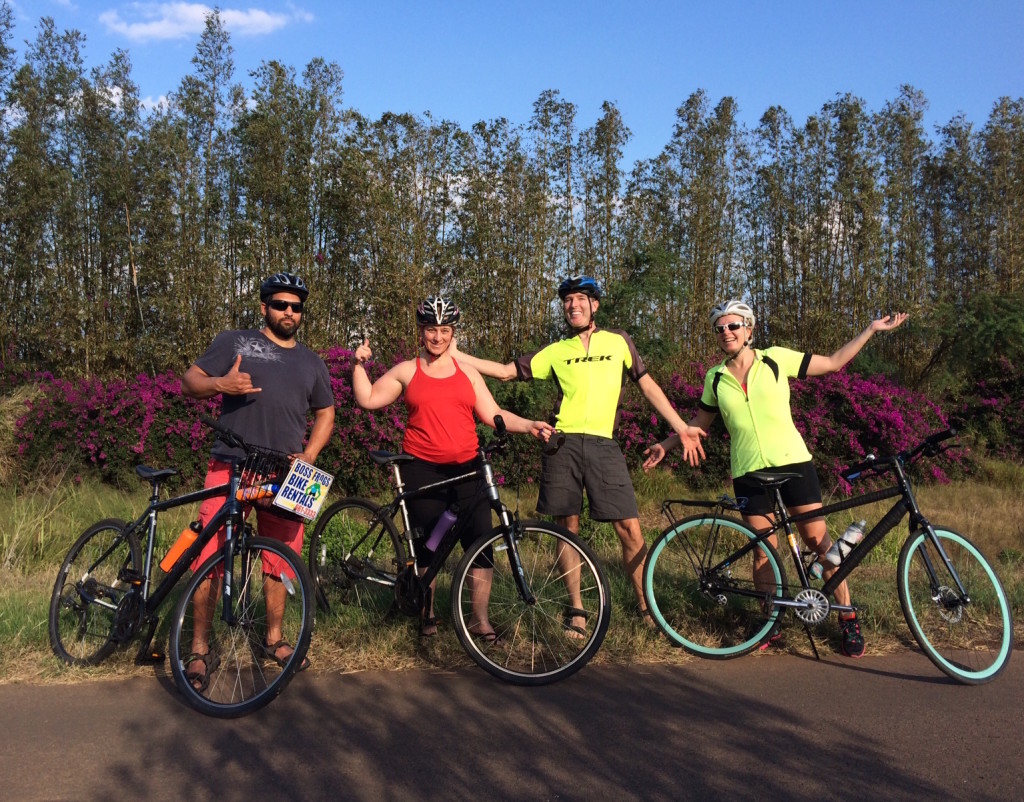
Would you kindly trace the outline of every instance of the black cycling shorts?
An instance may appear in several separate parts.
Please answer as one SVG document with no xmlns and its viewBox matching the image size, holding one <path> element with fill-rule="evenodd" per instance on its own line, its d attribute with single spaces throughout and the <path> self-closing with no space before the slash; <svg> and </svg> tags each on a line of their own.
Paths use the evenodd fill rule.
<svg viewBox="0 0 1024 802">
<path fill-rule="evenodd" d="M 818 475 L 811 461 L 781 466 L 776 466 L 760 469 L 759 473 L 795 473 L 800 474 L 799 478 L 788 479 L 780 488 L 783 501 L 787 507 L 821 503 L 822 497 Z M 741 512 L 751 515 L 766 515 L 774 512 L 773 497 L 768 494 L 760 482 L 746 474 L 733 480 L 734 494 L 737 498 L 747 498 L 747 503 Z"/>
</svg>

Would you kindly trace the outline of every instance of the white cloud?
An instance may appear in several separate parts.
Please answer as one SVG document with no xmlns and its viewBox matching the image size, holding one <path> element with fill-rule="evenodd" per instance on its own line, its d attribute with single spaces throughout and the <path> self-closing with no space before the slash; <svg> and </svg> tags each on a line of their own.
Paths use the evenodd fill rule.
<svg viewBox="0 0 1024 802">
<path fill-rule="evenodd" d="M 173 2 L 169 3 L 133 3 L 124 7 L 125 15 L 119 10 L 104 11 L 99 17 L 100 22 L 110 31 L 120 34 L 133 41 L 143 41 L 190 38 L 204 31 L 206 17 L 213 11 L 213 7 L 201 3 Z M 312 22 L 312 15 L 293 6 L 288 14 L 270 12 L 255 8 L 242 9 L 220 8 L 220 17 L 230 34 L 243 36 L 255 36 L 269 34 L 287 25 L 293 21 Z"/>
</svg>

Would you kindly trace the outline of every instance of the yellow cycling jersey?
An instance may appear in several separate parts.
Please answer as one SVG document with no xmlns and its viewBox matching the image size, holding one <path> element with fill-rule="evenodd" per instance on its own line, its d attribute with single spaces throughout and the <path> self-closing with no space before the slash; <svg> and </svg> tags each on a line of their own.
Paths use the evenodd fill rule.
<svg viewBox="0 0 1024 802">
<path fill-rule="evenodd" d="M 631 338 L 624 331 L 597 329 L 590 334 L 588 351 L 577 336 L 558 341 L 536 352 L 519 357 L 515 362 L 518 380 L 547 379 L 553 377 L 560 391 L 555 411 L 555 426 L 567 433 L 588 434 L 612 438 L 616 426 L 618 409 L 626 379 L 637 381 L 647 372 Z"/>
<path fill-rule="evenodd" d="M 700 406 L 707 411 L 721 414 L 731 439 L 730 452 L 732 477 L 740 477 L 752 471 L 812 460 L 811 455 L 792 420 L 788 378 L 805 378 L 811 355 L 779 347 L 755 351 L 755 360 L 747 376 L 746 390 L 727 369 L 724 361 L 709 370 L 706 376 Z"/>
</svg>

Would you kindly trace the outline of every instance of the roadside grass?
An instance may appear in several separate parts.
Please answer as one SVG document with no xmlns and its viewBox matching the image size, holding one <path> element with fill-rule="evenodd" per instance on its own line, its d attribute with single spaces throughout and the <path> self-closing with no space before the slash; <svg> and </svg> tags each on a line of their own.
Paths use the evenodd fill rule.
<svg viewBox="0 0 1024 802">
<path fill-rule="evenodd" d="M 77 536 L 94 521 L 106 517 L 130 518 L 140 513 L 148 501 L 144 486 L 129 494 L 89 480 L 81 481 L 57 468 L 28 489 L 0 488 L 0 530 L 3 548 L 0 568 L 0 682 L 71 682 L 152 673 L 154 668 L 133 665 L 134 648 L 121 649 L 99 667 L 69 669 L 58 664 L 48 645 L 47 621 L 49 598 L 59 565 Z M 994 564 L 1014 607 L 1016 643 L 1024 643 L 1024 505 L 1018 493 L 1024 479 L 1024 466 L 993 462 L 983 464 L 981 474 L 967 481 L 918 488 L 919 504 L 933 523 L 957 530 L 975 542 Z M 385 617 L 366 617 L 342 605 L 330 615 L 319 614 L 310 655 L 316 669 L 345 672 L 375 669 L 398 670 L 420 667 L 449 670 L 473 664 L 460 647 L 450 623 L 447 576 L 439 579 L 435 606 L 441 625 L 435 638 L 419 638 L 418 620 L 393 613 Z M 610 524 L 592 522 L 584 513 L 580 532 L 598 552 L 611 585 L 612 621 L 605 641 L 593 664 L 679 663 L 694 659 L 642 624 L 635 612 L 637 604 L 622 566 L 618 541 Z M 883 653 L 913 642 L 900 609 L 896 587 L 896 560 L 908 530 L 904 520 L 851 576 L 853 600 L 860 607 L 869 653 Z M 696 496 L 663 470 L 636 478 L 642 526 L 649 545 L 668 522 L 659 513 L 662 499 Z M 187 508 L 162 514 L 159 551 L 161 555 L 197 511 Z M 834 536 L 856 517 L 874 522 L 887 511 L 891 501 L 839 513 L 828 522 Z M 783 648 L 809 655 L 807 636 L 790 617 L 784 630 Z M 838 650 L 838 632 L 832 620 L 812 630 L 821 653 Z M 518 497 L 509 492 L 504 500 L 525 518 L 535 517 L 536 492 Z M 157 637 L 165 646 L 172 600 L 165 605 Z M 721 494 L 720 490 L 702 494 L 709 499 Z"/>
</svg>

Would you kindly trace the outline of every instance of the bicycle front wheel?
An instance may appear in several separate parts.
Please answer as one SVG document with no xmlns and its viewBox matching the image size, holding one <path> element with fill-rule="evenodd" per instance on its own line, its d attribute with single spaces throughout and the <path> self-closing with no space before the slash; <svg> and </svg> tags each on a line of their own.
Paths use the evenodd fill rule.
<svg viewBox="0 0 1024 802">
<path fill-rule="evenodd" d="M 391 520 L 377 517 L 379 506 L 366 499 L 353 497 L 342 499 L 332 504 L 320 517 L 309 540 L 309 569 L 315 585 L 319 607 L 326 612 L 340 612 L 342 605 L 347 605 L 357 617 L 368 617 L 378 622 L 390 608 L 395 598 L 394 587 L 397 573 L 405 564 L 405 550 L 402 538 Z"/>
<path fill-rule="evenodd" d="M 956 581 L 926 531 L 914 532 L 904 544 L 898 561 L 898 591 L 905 618 L 918 644 L 933 663 L 947 675 L 964 684 L 980 684 L 994 679 L 1008 664 L 1013 644 L 1013 630 L 1010 606 L 1000 581 L 985 557 L 967 538 L 951 530 L 935 528 L 938 541 L 966 592 L 961 595 Z"/>
<path fill-rule="evenodd" d="M 132 613 L 124 608 L 131 585 L 128 576 L 141 577 L 142 563 L 141 552 L 136 536 L 126 530 L 127 524 L 120 519 L 105 519 L 88 528 L 76 541 L 62 564 L 51 595 L 48 621 L 51 646 L 57 657 L 66 663 L 74 665 L 98 664 L 112 652 L 122 638 L 116 625 Z"/>
<path fill-rule="evenodd" d="M 229 593 L 222 592 L 225 568 L 223 551 L 210 558 L 193 574 L 177 604 L 170 627 L 169 648 L 175 682 L 187 703 L 204 714 L 224 718 L 242 716 L 265 706 L 280 693 L 303 664 L 310 641 L 314 617 L 314 591 L 308 571 L 294 551 L 275 539 L 254 537 L 239 545 L 232 557 L 232 586 Z M 274 642 L 286 641 L 294 649 L 289 656 L 279 655 L 280 649 L 268 649 L 268 635 L 280 631 Z M 231 609 L 223 609 L 226 597 Z"/>
<path fill-rule="evenodd" d="M 542 685 L 568 677 L 584 666 L 598 650 L 606 634 L 610 616 L 609 590 L 593 550 L 565 528 L 540 521 L 524 521 L 516 524 L 513 554 L 500 527 L 477 540 L 461 559 L 452 578 L 452 617 L 458 638 L 473 660 L 492 675 L 517 685 Z M 517 564 L 532 599 L 524 600 L 517 581 Z"/>
<path fill-rule="evenodd" d="M 700 657 L 718 659 L 738 657 L 755 649 L 777 630 L 782 610 L 770 602 L 787 594 L 785 573 L 776 550 L 766 541 L 759 542 L 739 557 L 737 553 L 757 538 L 742 520 L 697 515 L 672 524 L 657 538 L 648 555 L 643 574 L 643 586 L 648 608 L 657 624 L 673 643 Z"/>
</svg>

